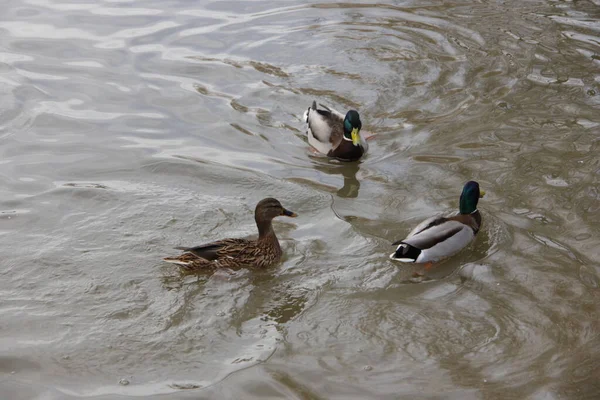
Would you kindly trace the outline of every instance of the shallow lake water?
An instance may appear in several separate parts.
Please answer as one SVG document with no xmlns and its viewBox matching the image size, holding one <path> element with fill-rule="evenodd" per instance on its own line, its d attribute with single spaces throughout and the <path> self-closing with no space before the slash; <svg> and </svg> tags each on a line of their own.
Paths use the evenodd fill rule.
<svg viewBox="0 0 600 400">
<path fill-rule="evenodd" d="M 3 0 L 0 27 L 0 394 L 1 399 L 471 399 L 600 399 L 600 1 L 402 1 L 380 2 L 117 0 Z M 173 247 L 256 233 L 252 210 L 260 198 L 274 196 L 300 217 L 274 222 L 286 257 L 280 265 L 264 271 L 239 270 L 232 274 L 184 274 L 161 257 L 177 254 Z M 480 202 L 484 225 L 472 246 L 415 280 L 419 267 L 394 263 L 386 257 L 417 222 L 431 215 L 455 211 L 463 183 L 474 178 L 488 194 Z M 310 153 L 301 116 L 314 99 L 340 110 L 359 109 L 365 130 L 375 134 L 368 154 L 360 163 L 341 164 Z"/>
</svg>

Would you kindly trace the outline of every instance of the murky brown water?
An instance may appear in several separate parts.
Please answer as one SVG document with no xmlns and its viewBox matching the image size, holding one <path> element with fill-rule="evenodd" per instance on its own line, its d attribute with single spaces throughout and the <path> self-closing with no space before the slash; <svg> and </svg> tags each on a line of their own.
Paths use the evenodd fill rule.
<svg viewBox="0 0 600 400">
<path fill-rule="evenodd" d="M 327 3 L 299 1 L 3 0 L 0 18 L 0 260 L 0 390 L 2 399 L 124 399 L 128 398 L 193 399 L 368 399 L 600 399 L 600 155 L 600 1 L 416 1 Z M 275 222 L 287 258 L 282 265 L 265 272 L 240 271 L 235 277 L 181 275 L 176 267 L 160 262 L 173 246 L 200 243 L 223 236 L 254 234 L 252 211 L 258 199 L 274 195 L 301 217 Z M 417 283 L 409 280 L 414 270 L 389 262 L 390 244 L 426 216 L 455 209 L 463 182 L 475 178 L 488 194 L 480 203 L 485 226 L 474 244 Z M 365 128 L 379 135 L 370 144 L 370 154 L 358 165 L 340 165 L 309 154 L 300 117 L 314 98 L 340 109 L 359 108 Z"/>
</svg>

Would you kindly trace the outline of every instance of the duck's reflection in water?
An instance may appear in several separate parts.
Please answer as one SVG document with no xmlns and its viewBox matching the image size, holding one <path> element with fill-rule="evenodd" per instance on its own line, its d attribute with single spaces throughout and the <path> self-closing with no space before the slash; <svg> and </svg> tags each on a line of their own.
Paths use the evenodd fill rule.
<svg viewBox="0 0 600 400">
<path fill-rule="evenodd" d="M 331 175 L 343 175 L 343 186 L 336 192 L 339 197 L 346 198 L 354 198 L 358 197 L 360 187 L 360 183 L 357 178 L 357 174 L 360 168 L 360 162 L 344 162 L 332 161 L 329 163 L 318 164 L 314 167 L 319 171 Z"/>
</svg>

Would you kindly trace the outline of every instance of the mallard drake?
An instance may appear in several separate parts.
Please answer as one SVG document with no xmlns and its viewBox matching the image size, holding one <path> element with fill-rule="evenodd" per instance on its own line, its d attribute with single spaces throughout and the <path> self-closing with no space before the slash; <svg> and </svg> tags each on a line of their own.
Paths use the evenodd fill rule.
<svg viewBox="0 0 600 400">
<path fill-rule="evenodd" d="M 259 237 L 255 240 L 236 238 L 229 238 L 194 247 L 176 247 L 185 252 L 179 256 L 163 258 L 165 261 L 176 264 L 191 270 L 204 269 L 253 267 L 262 268 L 268 267 L 276 263 L 280 260 L 282 253 L 279 243 L 272 226 L 272 219 L 279 216 L 297 217 L 295 213 L 284 208 L 279 201 L 273 198 L 265 198 L 258 203 L 255 209 L 255 219 L 258 229 Z"/>
<path fill-rule="evenodd" d="M 459 214 L 451 217 L 431 217 L 422 222 L 410 232 L 407 237 L 392 244 L 398 246 L 395 252 L 389 256 L 393 260 L 402 262 L 421 263 L 432 263 L 456 253 L 468 245 L 479 231 L 482 223 L 482 217 L 477 208 L 478 200 L 484 196 L 485 192 L 480 190 L 478 182 L 470 181 L 464 185 L 459 204 Z"/>
<path fill-rule="evenodd" d="M 304 115 L 307 126 L 308 143 L 321 153 L 325 154 L 329 157 L 337 159 L 341 161 L 355 161 L 360 159 L 368 150 L 368 145 L 366 141 L 360 133 L 362 125 L 358 112 L 354 110 L 348 111 L 345 116 L 337 111 L 320 104 L 324 109 L 317 109 L 317 102 L 313 101 L 312 106 L 308 108 Z"/>
</svg>

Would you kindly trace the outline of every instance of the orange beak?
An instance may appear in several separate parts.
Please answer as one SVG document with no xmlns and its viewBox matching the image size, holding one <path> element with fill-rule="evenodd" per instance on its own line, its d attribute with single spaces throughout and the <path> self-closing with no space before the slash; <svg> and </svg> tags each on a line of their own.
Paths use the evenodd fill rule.
<svg viewBox="0 0 600 400">
<path fill-rule="evenodd" d="M 290 217 L 297 217 L 297 214 L 284 208 L 281 215 L 287 216 Z"/>
</svg>

